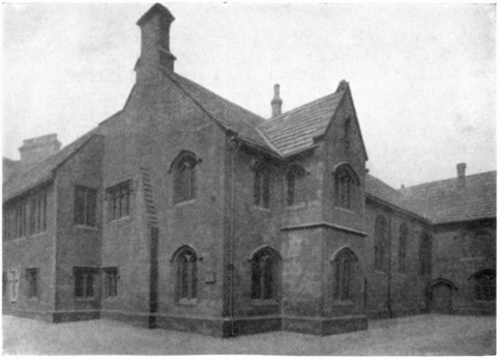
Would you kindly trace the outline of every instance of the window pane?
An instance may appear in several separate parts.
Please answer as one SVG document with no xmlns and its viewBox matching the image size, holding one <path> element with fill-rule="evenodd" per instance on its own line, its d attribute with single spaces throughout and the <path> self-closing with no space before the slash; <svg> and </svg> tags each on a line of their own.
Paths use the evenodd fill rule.
<svg viewBox="0 0 500 360">
<path fill-rule="evenodd" d="M 87 205 L 86 209 L 87 217 L 87 225 L 91 226 L 95 226 L 96 224 L 96 201 L 97 193 L 96 191 L 92 189 L 88 189 L 87 198 Z"/>
<path fill-rule="evenodd" d="M 75 190 L 75 209 L 74 207 L 75 215 L 75 223 L 78 224 L 85 224 L 85 194 L 86 196 L 85 191 L 83 188 L 77 187 Z"/>
<path fill-rule="evenodd" d="M 287 175 L 287 204 L 290 206 L 294 204 L 295 200 L 295 175 L 292 169 Z"/>
<path fill-rule="evenodd" d="M 269 209 L 270 197 L 270 170 L 266 169 L 263 176 L 263 207 L 267 209 L 268 207 Z"/>
<path fill-rule="evenodd" d="M 89 297 L 93 297 L 94 295 L 94 278 L 93 274 L 89 272 L 89 273 L 85 274 L 87 275 L 86 284 L 86 296 Z"/>
<path fill-rule="evenodd" d="M 263 298 L 266 299 L 272 299 L 273 297 L 274 279 L 272 258 L 268 257 L 264 262 L 263 270 L 264 274 L 263 275 L 264 291 Z"/>
<path fill-rule="evenodd" d="M 257 260 L 254 259 L 252 263 L 252 277 L 251 298 L 254 299 L 259 299 L 261 296 L 261 269 L 260 265 Z"/>
<path fill-rule="evenodd" d="M 75 296 L 78 297 L 82 297 L 84 296 L 84 292 L 83 285 L 84 283 L 83 274 L 79 271 L 75 273 Z"/>
</svg>

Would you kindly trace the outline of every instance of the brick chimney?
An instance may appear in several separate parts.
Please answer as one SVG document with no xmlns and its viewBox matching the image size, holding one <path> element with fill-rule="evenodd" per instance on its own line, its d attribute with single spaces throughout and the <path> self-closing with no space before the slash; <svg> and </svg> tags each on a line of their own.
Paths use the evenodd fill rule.
<svg viewBox="0 0 500 360">
<path fill-rule="evenodd" d="M 147 78 L 155 75 L 160 68 L 168 72 L 174 72 L 174 62 L 176 58 L 170 51 L 170 25 L 175 19 L 168 9 L 160 4 L 156 4 L 140 18 L 137 23 L 141 30 L 141 53 L 135 69 L 137 74 L 137 79 Z"/>
<path fill-rule="evenodd" d="M 465 177 L 466 163 L 460 163 L 456 165 L 457 171 L 457 183 L 459 188 L 461 188 L 465 187 Z"/>
<path fill-rule="evenodd" d="M 271 102 L 272 110 L 272 116 L 273 118 L 280 115 L 282 110 L 282 105 L 283 101 L 280 97 L 280 85 L 275 83 L 274 88 L 274 96 Z"/>
<path fill-rule="evenodd" d="M 42 136 L 38 137 L 24 140 L 23 145 L 19 148 L 21 159 L 21 164 L 31 164 L 39 162 L 47 158 L 55 153 L 60 150 L 61 144 L 57 138 L 57 134 L 49 134 Z"/>
</svg>

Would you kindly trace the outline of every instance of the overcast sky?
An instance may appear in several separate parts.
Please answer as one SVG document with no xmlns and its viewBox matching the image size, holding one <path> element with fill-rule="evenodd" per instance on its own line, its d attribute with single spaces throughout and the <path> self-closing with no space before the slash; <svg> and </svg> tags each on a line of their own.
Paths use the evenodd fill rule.
<svg viewBox="0 0 500 360">
<path fill-rule="evenodd" d="M 266 118 L 270 116 L 273 84 L 279 83 L 286 111 L 335 91 L 339 82 L 345 78 L 350 84 L 369 159 L 367 166 L 371 173 L 393 186 L 411 185 L 455 176 L 457 162 L 467 162 L 467 174 L 496 170 L 495 87 L 496 82 L 495 53 L 496 16 L 495 5 L 481 4 L 228 4 L 172 4 L 164 3 L 176 17 L 171 30 L 171 49 L 176 58 L 176 71 L 222 96 Z M 135 23 L 152 4 L 4 4 L 3 141 L 3 156 L 19 159 L 18 149 L 24 139 L 55 132 L 64 146 L 122 108 L 135 80 L 134 66 L 140 51 L 140 32 Z"/>
</svg>

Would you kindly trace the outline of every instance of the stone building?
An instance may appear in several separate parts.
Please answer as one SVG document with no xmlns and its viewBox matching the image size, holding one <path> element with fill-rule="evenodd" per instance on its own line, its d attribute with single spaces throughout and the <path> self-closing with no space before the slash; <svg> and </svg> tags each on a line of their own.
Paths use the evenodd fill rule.
<svg viewBox="0 0 500 360">
<path fill-rule="evenodd" d="M 270 120 L 259 117 L 176 73 L 168 37 L 173 15 L 158 3 L 137 21 L 142 33 L 141 53 L 135 68 L 137 77 L 124 108 L 63 149 L 54 135 L 24 141 L 20 161 L 4 160 L 3 213 L 3 312 L 58 322 L 110 317 L 140 325 L 203 333 L 221 337 L 278 330 L 324 335 L 366 329 L 368 318 L 411 315 L 430 311 L 471 314 L 495 313 L 496 245 L 496 172 L 465 176 L 465 165 L 460 165 L 457 178 L 396 190 L 366 172 L 366 153 L 349 83 L 343 80 L 332 94 L 282 114 L 279 88 L 276 84 Z"/>
</svg>

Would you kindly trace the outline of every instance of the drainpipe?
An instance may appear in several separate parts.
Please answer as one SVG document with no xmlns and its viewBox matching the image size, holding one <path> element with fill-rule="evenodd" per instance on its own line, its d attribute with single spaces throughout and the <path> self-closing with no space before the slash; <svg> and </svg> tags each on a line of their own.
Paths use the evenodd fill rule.
<svg viewBox="0 0 500 360">
<path fill-rule="evenodd" d="M 234 135 L 231 140 L 237 146 L 232 154 L 231 165 L 231 179 L 230 210 L 230 249 L 229 260 L 230 262 L 228 267 L 230 272 L 229 297 L 229 307 L 230 329 L 230 335 L 235 337 L 234 324 L 234 303 L 233 299 L 234 295 L 234 253 L 235 231 L 235 172 L 235 158 L 242 144 L 237 141 Z"/>
<path fill-rule="evenodd" d="M 389 255 L 388 264 L 388 275 L 387 296 L 387 301 L 389 314 L 389 318 L 393 317 L 392 311 L 391 300 L 391 280 L 392 276 L 391 272 L 392 254 L 392 220 L 390 217 L 388 223 L 388 246 L 389 252 L 388 250 Z"/>
</svg>

